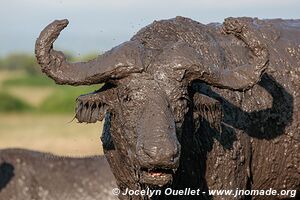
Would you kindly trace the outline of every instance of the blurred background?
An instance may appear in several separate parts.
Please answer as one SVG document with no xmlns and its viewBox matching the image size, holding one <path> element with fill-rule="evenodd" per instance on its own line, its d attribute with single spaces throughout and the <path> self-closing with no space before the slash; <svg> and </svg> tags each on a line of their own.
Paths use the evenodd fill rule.
<svg viewBox="0 0 300 200">
<path fill-rule="evenodd" d="M 63 51 L 67 54 L 69 61 L 88 60 L 105 51 L 129 39 L 141 28 L 156 20 L 172 18 L 180 15 L 191 18 L 202 23 L 223 22 L 224 18 L 231 16 L 235 17 L 244 16 L 263 18 L 300 18 L 300 4 L 298 0 L 243 0 L 209 0 L 205 1 L 193 0 L 167 0 L 163 1 L 155 0 L 148 1 L 134 0 L 24 0 L 0 0 L 0 144 L 0 148 L 17 147 L 43 151 L 68 156 L 84 156 L 98 154 L 102 154 L 100 138 L 103 123 L 89 124 L 80 124 L 73 120 L 75 100 L 78 95 L 96 90 L 102 86 L 100 85 L 85 87 L 59 86 L 54 84 L 54 82 L 41 73 L 34 56 L 34 43 L 40 32 L 44 27 L 55 19 L 69 19 L 70 23 L 55 44 L 55 48 Z"/>
</svg>

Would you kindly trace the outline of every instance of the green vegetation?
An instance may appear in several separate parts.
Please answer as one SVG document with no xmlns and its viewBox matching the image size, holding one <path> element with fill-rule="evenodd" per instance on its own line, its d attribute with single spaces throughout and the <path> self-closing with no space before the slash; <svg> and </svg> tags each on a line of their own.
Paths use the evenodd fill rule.
<svg viewBox="0 0 300 200">
<path fill-rule="evenodd" d="M 44 101 L 39 108 L 39 111 L 45 113 L 74 113 L 75 107 L 75 101 L 76 99 L 79 95 L 89 93 L 94 91 L 100 87 L 93 86 L 87 87 L 75 87 L 65 86 L 61 86 L 55 90 L 55 93 L 53 93 L 44 100 Z"/>
<path fill-rule="evenodd" d="M 30 105 L 20 99 L 17 98 L 5 92 L 0 92 L 0 112 L 20 112 L 29 111 L 33 109 Z"/>
<path fill-rule="evenodd" d="M 25 70 L 28 74 L 35 75 L 40 73 L 40 70 L 37 63 L 35 58 L 33 55 L 21 53 L 14 53 L 9 55 L 4 58 L 0 59 L 0 69 L 13 70 Z"/>
<path fill-rule="evenodd" d="M 80 94 L 88 93 L 100 88 L 100 85 L 93 86 L 77 87 L 62 85 L 56 85 L 53 80 L 42 74 L 40 68 L 37 64 L 34 55 L 26 54 L 18 54 L 16 53 L 0 58 L 0 148 L 23 148 L 49 152 L 62 155 L 72 155 L 76 156 L 102 154 L 102 150 L 99 143 L 98 136 L 102 129 L 102 123 L 89 124 L 79 123 L 76 120 L 72 121 L 74 114 L 75 100 Z M 79 60 L 91 60 L 96 54 L 84 55 L 76 58 L 67 52 L 67 57 L 70 62 L 75 62 Z"/>
<path fill-rule="evenodd" d="M 100 85 L 75 87 L 71 86 L 60 86 L 55 84 L 53 80 L 42 74 L 34 56 L 35 55 L 21 54 L 11 54 L 4 58 L 0 58 L 0 91 L 6 91 L 0 93 L 0 112 L 27 112 L 50 113 L 74 113 L 75 101 L 79 95 L 91 92 L 100 88 Z M 39 90 L 46 90 L 50 88 L 51 93 L 43 99 L 39 105 L 31 105 L 27 100 L 31 98 L 37 98 L 33 94 L 35 90 L 33 88 L 39 88 Z M 80 59 L 84 61 L 89 60 L 97 56 L 93 54 L 86 55 L 76 58 L 69 53 L 67 55 L 68 60 L 74 62 Z M 16 87 L 18 89 L 17 94 L 23 94 L 21 95 L 16 95 Z M 31 94 L 34 97 L 30 97 Z"/>
<path fill-rule="evenodd" d="M 51 87 L 56 85 L 55 84 L 54 81 L 44 75 L 34 75 L 26 73 L 24 73 L 24 75 L 20 77 L 8 79 L 4 81 L 3 81 L 2 85 L 5 87 L 14 86 L 33 86 L 31 87 L 39 86 L 37 87 L 43 86 L 47 86 Z"/>
<path fill-rule="evenodd" d="M 3 58 L 0 58 L 0 70 L 12 70 L 10 71 L 17 70 L 22 70 L 26 71 L 27 74 L 32 75 L 40 75 L 41 73 L 40 67 L 37 63 L 35 56 L 33 54 L 23 53 L 12 53 Z M 96 53 L 92 53 L 84 55 L 79 56 L 75 56 L 71 53 L 70 52 L 66 52 L 65 54 L 67 58 L 68 61 L 72 62 L 83 61 L 87 61 L 92 59 L 96 57 L 97 55 Z"/>
</svg>

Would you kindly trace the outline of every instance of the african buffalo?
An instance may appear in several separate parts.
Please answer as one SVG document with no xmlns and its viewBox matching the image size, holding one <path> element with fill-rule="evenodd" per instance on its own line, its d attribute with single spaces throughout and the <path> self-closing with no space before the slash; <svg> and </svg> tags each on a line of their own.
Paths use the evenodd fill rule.
<svg viewBox="0 0 300 200">
<path fill-rule="evenodd" d="M 3 200 L 96 200 L 117 200 L 110 191 L 115 187 L 115 181 L 107 163 L 104 157 L 99 156 L 79 158 L 74 158 L 58 156 L 48 153 L 43 153 L 21 149 L 2 149 L 0 152 L 0 199 Z"/>
<path fill-rule="evenodd" d="M 68 20 L 56 20 L 43 30 L 36 42 L 36 57 L 44 72 L 58 84 L 79 85 L 106 83 L 100 90 L 77 98 L 76 117 L 79 122 L 93 123 L 106 118 L 102 139 L 106 157 L 122 193 L 127 189 L 140 190 L 147 188 L 201 189 L 201 196 L 172 196 L 156 195 L 153 199 L 210 199 L 208 189 L 290 189 L 299 190 L 300 181 L 299 172 L 300 92 L 300 20 L 261 20 L 254 18 L 227 18 L 222 25 L 216 23 L 205 25 L 187 18 L 177 17 L 169 20 L 156 21 L 140 31 L 128 41 L 87 62 L 69 63 L 62 52 L 53 50 L 53 43 L 61 31 L 68 24 Z M 119 199 L 151 199 L 148 195 L 120 195 Z M 252 196 L 252 199 L 274 199 L 274 196 Z M 237 199 L 231 196 L 214 196 L 213 199 Z M 251 196 L 240 195 L 239 199 L 250 199 Z"/>
</svg>

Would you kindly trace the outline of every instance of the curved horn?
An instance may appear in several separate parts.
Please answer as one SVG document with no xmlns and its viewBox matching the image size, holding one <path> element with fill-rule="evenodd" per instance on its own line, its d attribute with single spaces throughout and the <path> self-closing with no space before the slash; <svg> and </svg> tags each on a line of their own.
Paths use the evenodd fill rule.
<svg viewBox="0 0 300 200">
<path fill-rule="evenodd" d="M 135 72 L 140 72 L 143 70 L 142 55 L 142 47 L 133 41 L 126 42 L 114 48 L 95 59 L 87 62 L 69 63 L 63 53 L 58 51 L 53 50 L 53 44 L 61 32 L 68 24 L 68 20 L 56 20 L 47 26 L 41 33 L 36 42 L 35 48 L 35 52 L 38 63 L 42 66 L 42 71 L 59 84 L 80 85 L 87 85 L 105 82 L 111 79 L 116 79 L 124 77 Z"/>
<path fill-rule="evenodd" d="M 206 72 L 199 73 L 199 69 L 191 69 L 191 75 L 190 80 L 198 79 L 217 87 L 222 88 L 234 90 L 246 90 L 250 88 L 258 82 L 266 69 L 268 65 L 269 58 L 269 54 L 267 49 L 265 45 L 261 43 L 259 36 L 260 34 L 257 30 L 257 32 L 250 31 L 247 25 L 248 21 L 240 21 L 236 19 L 230 18 L 226 18 L 224 24 L 224 31 L 228 34 L 232 34 L 243 41 L 251 51 L 253 55 L 253 57 L 249 63 L 245 65 L 234 68 L 221 69 L 221 68 L 214 69 L 210 68 Z"/>
</svg>

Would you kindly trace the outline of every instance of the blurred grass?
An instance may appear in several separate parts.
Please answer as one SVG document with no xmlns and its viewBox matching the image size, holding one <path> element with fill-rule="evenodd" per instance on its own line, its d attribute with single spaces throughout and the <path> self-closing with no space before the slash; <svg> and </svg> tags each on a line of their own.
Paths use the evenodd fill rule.
<svg viewBox="0 0 300 200">
<path fill-rule="evenodd" d="M 12 86 L 7 89 L 7 92 L 15 97 L 19 97 L 18 98 L 23 100 L 35 108 L 38 108 L 45 100 L 49 96 L 55 92 L 55 88 L 47 87 L 41 87 L 21 86 Z"/>
<path fill-rule="evenodd" d="M 102 123 L 88 124 L 81 124 L 76 122 L 76 120 L 72 121 L 74 114 L 49 114 L 45 115 L 28 113 L 9 113 L 3 114 L 0 114 L 0 148 L 23 148 L 54 153 L 60 155 L 75 156 L 98 155 L 103 154 L 102 147 L 100 139 L 100 135 L 102 131 Z"/>
<path fill-rule="evenodd" d="M 5 92 L 0 92 L 0 112 L 22 112 L 32 110 L 32 106 L 31 106 L 22 100 L 9 94 Z"/>
<path fill-rule="evenodd" d="M 33 55 L 13 54 L 0 59 L 0 149 L 12 147 L 24 148 L 55 153 L 56 154 L 71 156 L 81 156 L 98 154 L 102 154 L 102 149 L 100 139 L 100 134 L 102 130 L 102 123 L 90 124 L 82 124 L 76 123 L 76 120 L 72 121 L 74 117 L 75 101 L 78 96 L 99 89 L 102 85 L 76 87 L 56 85 L 50 78 L 41 73 L 39 66 L 37 64 Z M 81 56 L 85 61 L 95 57 L 95 54 Z M 68 54 L 69 60 L 74 61 L 78 60 Z"/>
<path fill-rule="evenodd" d="M 20 77 L 7 79 L 8 80 L 3 81 L 2 86 L 6 87 L 17 86 L 26 86 L 39 87 L 44 86 L 51 87 L 55 85 L 54 81 L 49 78 L 44 77 L 46 76 L 38 75 L 33 75 L 26 73 L 22 73 L 24 74 Z"/>
<path fill-rule="evenodd" d="M 70 113 L 74 112 L 75 106 L 75 100 L 79 95 L 89 93 L 99 89 L 102 85 L 86 86 L 77 86 L 77 87 L 62 85 L 56 85 L 52 80 L 47 77 L 41 75 L 37 75 L 33 76 L 25 73 L 20 77 L 14 78 L 12 76 L 3 81 L 2 86 L 2 90 L 7 92 L 3 93 L 4 98 L 0 98 L 0 112 L 13 112 L 18 111 L 18 107 L 22 111 L 33 112 L 46 113 Z"/>
<path fill-rule="evenodd" d="M 74 114 L 75 106 L 75 101 L 76 99 L 79 95 L 89 93 L 94 91 L 100 88 L 99 86 L 79 87 L 61 86 L 58 88 L 56 88 L 56 90 L 44 100 L 38 109 L 39 112 L 46 113 L 69 113 L 73 112 Z"/>
<path fill-rule="evenodd" d="M 0 98 L 0 112 L 13 112 L 20 111 L 25 112 L 52 113 L 70 113 L 74 112 L 76 99 L 79 95 L 92 92 L 100 88 L 102 85 L 88 86 L 78 86 L 76 87 L 63 85 L 56 85 L 54 81 L 49 78 L 45 75 L 41 73 L 33 55 L 12 54 L 4 58 L 0 59 L 0 73 L 4 72 L 5 76 L 0 76 L 0 88 L 5 98 Z M 93 54 L 84 55 L 77 59 L 68 52 L 67 56 L 70 61 L 75 61 L 81 59 L 85 61 L 93 58 L 97 56 Z"/>
</svg>

